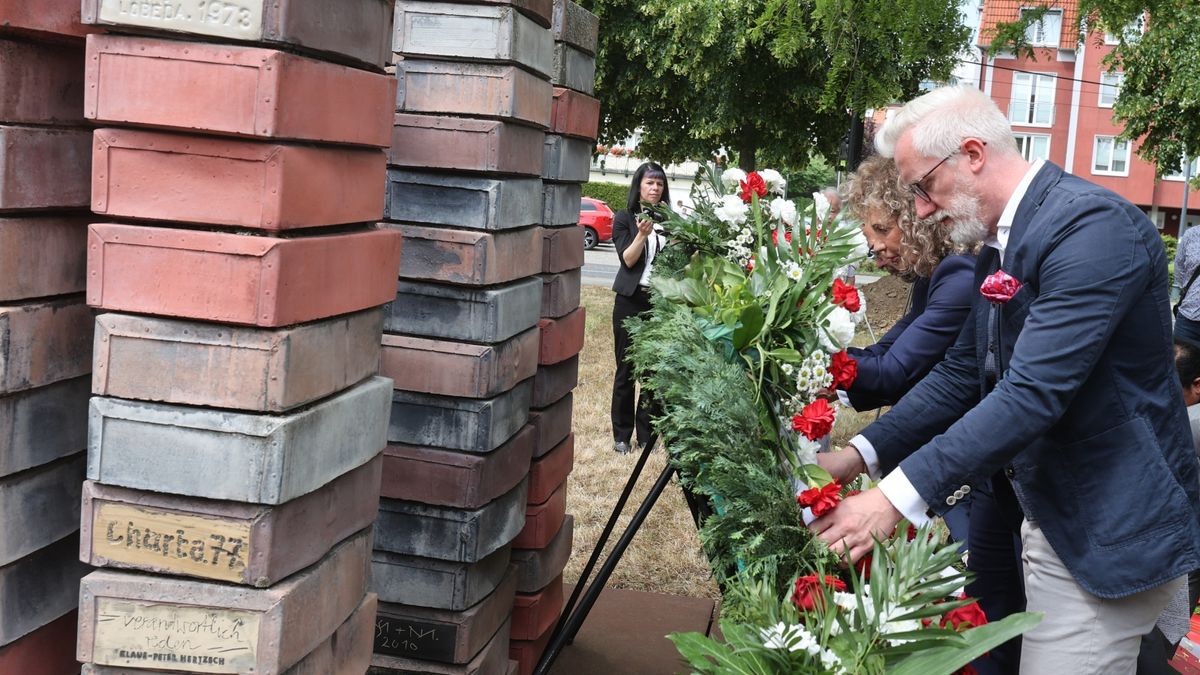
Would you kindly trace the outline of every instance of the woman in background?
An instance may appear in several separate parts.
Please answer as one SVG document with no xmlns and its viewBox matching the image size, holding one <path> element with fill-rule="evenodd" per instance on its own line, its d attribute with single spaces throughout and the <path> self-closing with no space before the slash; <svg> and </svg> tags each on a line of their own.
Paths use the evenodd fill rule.
<svg viewBox="0 0 1200 675">
<path fill-rule="evenodd" d="M 647 162 L 638 167 L 632 178 L 625 209 L 616 214 L 613 225 L 613 241 L 620 266 L 611 289 L 616 293 L 613 312 L 613 326 L 616 366 L 612 390 L 611 419 L 615 453 L 630 453 L 635 427 L 639 446 L 643 446 L 650 441 L 650 403 L 645 396 L 636 396 L 633 369 L 626 356 L 631 341 L 623 323 L 629 317 L 643 314 L 651 308 L 649 286 L 655 258 L 667 241 L 644 205 L 671 204 L 665 170 L 657 163 Z"/>
</svg>

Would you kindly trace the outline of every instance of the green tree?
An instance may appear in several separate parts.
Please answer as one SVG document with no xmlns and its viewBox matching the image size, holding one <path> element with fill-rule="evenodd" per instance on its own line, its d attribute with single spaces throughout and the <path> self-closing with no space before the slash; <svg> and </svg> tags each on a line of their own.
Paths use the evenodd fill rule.
<svg viewBox="0 0 1200 675">
<path fill-rule="evenodd" d="M 831 156 L 848 125 L 848 113 L 886 104 L 914 93 L 924 78 L 946 78 L 970 33 L 961 25 L 955 0 L 583 0 L 584 5 L 600 17 L 601 32 L 597 63 L 597 95 L 603 104 L 601 142 L 617 142 L 641 128 L 641 153 L 664 161 L 707 158 L 724 146 L 743 169 L 754 169 L 760 161 L 782 168 L 801 169 L 812 155 Z"/>
<path fill-rule="evenodd" d="M 1102 41 L 1106 32 L 1119 40 L 1104 63 L 1112 70 L 1124 72 L 1124 79 L 1113 109 L 1114 120 L 1124 126 L 1123 138 L 1142 139 L 1136 150 L 1142 158 L 1155 164 L 1160 175 L 1179 169 L 1181 157 L 1200 155 L 1200 15 L 1195 0 L 1078 0 L 1081 18 L 1081 47 L 1088 41 Z M 993 50 L 1005 48 L 1026 54 L 1034 54 L 1025 37 L 1026 27 L 1041 17 L 1041 11 L 1026 13 L 1017 21 L 1000 25 L 992 43 Z M 1041 1 L 1043 9 L 1069 0 Z"/>
</svg>

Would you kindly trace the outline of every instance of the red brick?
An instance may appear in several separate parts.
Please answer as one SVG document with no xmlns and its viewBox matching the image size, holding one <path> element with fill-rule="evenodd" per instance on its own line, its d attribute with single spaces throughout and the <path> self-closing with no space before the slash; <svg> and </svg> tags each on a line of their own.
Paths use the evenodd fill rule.
<svg viewBox="0 0 1200 675">
<path fill-rule="evenodd" d="M 159 31 L 176 36 L 198 35 L 215 37 L 219 40 L 242 40 L 272 45 L 281 44 L 288 49 L 317 54 L 322 58 L 340 62 L 349 60 L 382 71 L 391 60 L 391 34 L 394 3 L 389 0 L 281 0 L 234 3 L 208 3 L 206 12 L 178 12 L 183 3 L 173 2 L 175 11 L 168 11 L 157 2 L 144 0 L 82 0 L 82 18 L 85 23 L 120 27 L 117 32 Z M 245 9 L 233 21 L 228 19 L 231 8 Z"/>
<path fill-rule="evenodd" d="M 99 129 L 94 134 L 91 210 L 99 214 L 134 218 L 190 222 L 274 231 L 378 220 L 383 214 L 385 158 L 381 151 L 363 148 L 293 145 L 116 129 Z"/>
<path fill-rule="evenodd" d="M 400 243 L 398 232 L 375 228 L 352 233 L 287 239 L 248 236 L 225 233 L 112 224 L 94 224 L 89 227 L 88 273 L 88 304 L 107 309 L 267 327 L 278 327 L 335 316 L 383 304 L 394 298 Z"/>
<path fill-rule="evenodd" d="M 388 445 L 384 452 L 384 471 L 381 486 L 381 497 L 406 500 L 465 509 L 479 508 L 503 495 L 516 486 L 528 473 L 536 435 L 532 427 L 526 424 L 516 435 L 491 452 L 480 455 L 428 447 L 394 444 Z"/>
<path fill-rule="evenodd" d="M 539 367 L 534 379 L 532 406 L 538 408 L 548 407 L 571 392 L 578 385 L 579 356 L 575 356 L 556 364 Z"/>
<path fill-rule="evenodd" d="M 600 103 L 598 99 L 570 89 L 555 86 L 550 128 L 553 133 L 592 140 L 597 136 L 600 113 Z"/>
<path fill-rule="evenodd" d="M 518 593 L 515 598 L 512 617 L 512 640 L 536 640 L 554 626 L 561 613 L 564 596 L 562 575 L 536 593 Z"/>
<path fill-rule="evenodd" d="M 7 675 L 62 675 L 78 672 L 74 648 L 77 630 L 77 612 L 73 610 L 62 617 L 46 625 L 7 645 L 0 647 L 0 673 Z"/>
<path fill-rule="evenodd" d="M 392 142 L 387 163 L 399 166 L 419 168 L 439 168 L 460 171 L 492 172 L 540 176 L 542 168 L 544 132 L 529 127 L 498 121 L 421 115 L 397 114 L 394 120 Z"/>
<path fill-rule="evenodd" d="M 556 490 L 565 483 L 573 467 L 574 453 L 574 436 L 572 432 L 552 450 L 546 454 L 532 462 L 530 473 L 530 481 L 527 502 L 531 504 L 542 504 L 551 498 Z"/>
<path fill-rule="evenodd" d="M 499 284 L 535 275 L 540 271 L 541 250 L 542 240 L 539 227 L 492 232 L 473 230 L 460 230 L 404 224 L 389 225 L 404 235 L 399 274 L 400 278 L 476 286 Z"/>
<path fill-rule="evenodd" d="M 538 437 L 537 444 L 534 451 L 534 457 L 538 458 L 553 450 L 570 432 L 572 427 L 573 397 L 568 392 L 565 396 L 546 405 L 530 410 L 528 423 L 534 426 L 537 431 Z"/>
<path fill-rule="evenodd" d="M 575 226 L 555 228 L 543 228 L 542 273 L 558 273 L 581 268 L 584 263 L 584 228 Z"/>
<path fill-rule="evenodd" d="M 86 285 L 86 247 L 88 216 L 43 216 L 27 218 L 0 218 L 0 289 L 0 302 L 7 302 L 82 292 Z"/>
<path fill-rule="evenodd" d="M 87 130 L 13 126 L 0 126 L 0 201 L 0 212 L 21 210 L 86 208 L 90 189 L 89 176 L 91 161 L 91 132 Z"/>
<path fill-rule="evenodd" d="M 380 373 L 393 379 L 396 389 L 441 395 L 471 398 L 489 398 L 511 389 L 520 382 L 534 375 L 537 367 L 538 332 L 531 328 L 506 341 L 491 345 L 454 342 L 399 335 L 384 334 Z"/>
<path fill-rule="evenodd" d="M 583 348 L 585 333 L 586 312 L 584 307 L 580 307 L 565 316 L 556 319 L 544 318 L 539 321 L 540 344 L 538 365 L 552 365 L 579 354 Z"/>
<path fill-rule="evenodd" d="M 565 483 L 558 487 L 545 502 L 528 506 L 526 513 L 526 521 L 525 526 L 513 542 L 513 547 L 523 549 L 540 549 L 548 546 L 561 529 L 566 513 L 566 501 L 567 491 Z"/>
<path fill-rule="evenodd" d="M 44 44 L 17 40 L 0 39 L 0 121 L 7 123 L 58 124 L 75 124 L 83 122 L 82 107 L 84 88 L 82 68 L 84 64 L 82 49 L 67 45 Z"/>
<path fill-rule="evenodd" d="M 547 546 L 537 549 L 513 549 L 511 553 L 511 563 L 517 568 L 518 582 L 518 593 L 535 593 L 546 587 L 557 577 L 561 575 L 572 552 L 574 516 L 567 514 L 564 519 L 562 527 Z"/>
<path fill-rule="evenodd" d="M 532 675 L 538 661 L 548 646 L 553 630 L 552 626 L 534 640 L 511 640 L 509 644 L 509 658 L 515 660 L 518 664 L 517 675 Z"/>
<path fill-rule="evenodd" d="M 79 38 L 91 31 L 80 22 L 80 0 L 40 0 L 33 2 L 26 0 L 0 0 L 0 33 L 14 33 L 54 39 Z"/>
<path fill-rule="evenodd" d="M 139 125 L 244 136 L 363 145 L 384 148 L 390 146 L 391 105 L 395 96 L 396 78 L 269 49 L 95 34 L 87 39 L 87 87 L 84 110 L 88 119 L 106 123 Z"/>
</svg>

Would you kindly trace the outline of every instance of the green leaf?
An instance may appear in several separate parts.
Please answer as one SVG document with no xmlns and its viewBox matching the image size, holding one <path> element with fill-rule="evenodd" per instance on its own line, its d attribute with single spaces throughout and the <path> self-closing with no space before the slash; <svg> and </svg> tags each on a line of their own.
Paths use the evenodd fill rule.
<svg viewBox="0 0 1200 675">
<path fill-rule="evenodd" d="M 888 667 L 888 675 L 926 675 L 943 674 L 950 675 L 970 662 L 1006 641 L 1027 631 L 1042 620 L 1042 614 L 1025 612 L 1010 616 L 998 621 L 960 633 L 967 643 L 968 647 L 937 647 L 911 655 Z"/>
</svg>

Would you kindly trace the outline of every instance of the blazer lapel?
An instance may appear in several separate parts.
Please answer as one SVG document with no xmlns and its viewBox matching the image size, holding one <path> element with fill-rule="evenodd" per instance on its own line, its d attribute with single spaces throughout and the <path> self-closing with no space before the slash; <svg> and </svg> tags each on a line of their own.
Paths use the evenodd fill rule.
<svg viewBox="0 0 1200 675">
<path fill-rule="evenodd" d="M 1034 177 L 1028 188 L 1017 209 L 1005 248 L 1005 254 L 1001 267 L 1011 273 L 1014 253 L 1027 230 L 1030 222 L 1034 217 L 1051 190 L 1060 180 L 1064 174 L 1063 170 L 1054 164 L 1047 161 Z"/>
<path fill-rule="evenodd" d="M 975 330 L 976 346 L 976 353 L 981 391 L 981 396 L 986 394 L 986 363 L 989 335 L 989 319 L 991 315 L 991 304 L 979 297 L 974 300 L 978 308 L 974 313 L 976 322 Z M 999 258 L 998 251 L 990 246 L 984 246 L 978 255 L 975 273 L 975 289 L 979 288 L 986 277 L 999 269 Z"/>
</svg>

